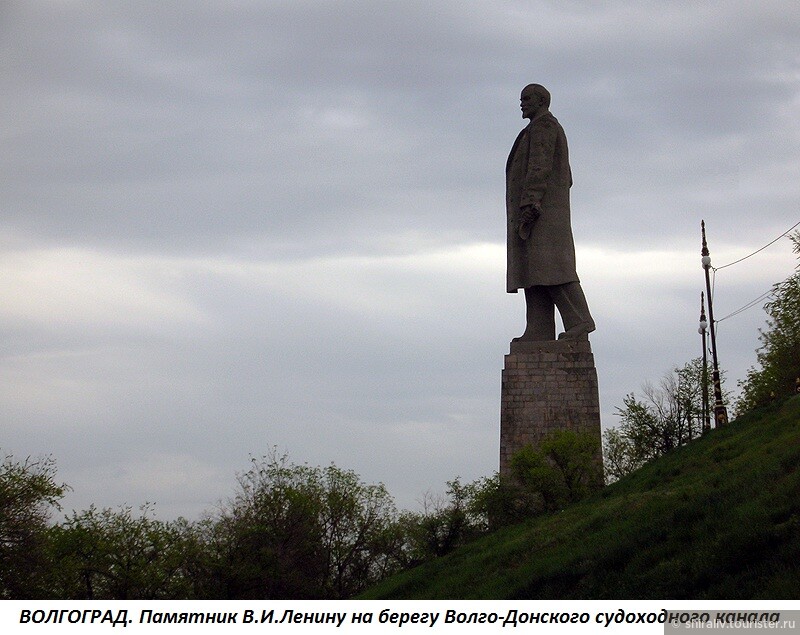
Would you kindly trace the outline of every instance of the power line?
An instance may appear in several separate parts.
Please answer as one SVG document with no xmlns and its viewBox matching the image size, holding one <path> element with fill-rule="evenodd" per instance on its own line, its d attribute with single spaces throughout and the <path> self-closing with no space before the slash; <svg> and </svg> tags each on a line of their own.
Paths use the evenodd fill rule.
<svg viewBox="0 0 800 635">
<path fill-rule="evenodd" d="M 794 229 L 800 225 L 800 220 L 791 227 L 779 236 L 762 247 L 748 255 L 735 261 L 719 267 L 713 268 L 716 271 L 726 268 L 739 263 L 762 251 L 790 233 Z"/>
<path fill-rule="evenodd" d="M 712 272 L 712 282 L 710 292 L 710 299 L 713 299 L 715 288 L 716 276 L 716 272 L 739 263 L 753 256 L 767 248 L 789 234 L 793 230 L 800 225 L 800 220 L 791 227 L 776 238 L 760 248 L 749 254 L 735 261 L 719 267 L 710 267 Z M 716 323 L 733 316 L 749 308 L 762 299 L 771 293 L 771 290 L 750 303 L 719 320 L 715 320 Z"/>
<path fill-rule="evenodd" d="M 734 316 L 753 307 L 773 294 L 776 287 L 782 285 L 794 276 L 796 274 L 792 274 L 780 282 L 773 286 L 767 291 L 762 294 L 758 297 L 732 312 L 719 320 L 715 320 L 717 323 Z"/>
<path fill-rule="evenodd" d="M 762 301 L 771 295 L 772 295 L 773 291 L 771 288 L 770 290 L 764 293 L 757 298 L 749 302 L 743 306 L 729 314 L 715 321 L 718 323 L 735 316 L 757 305 Z"/>
</svg>

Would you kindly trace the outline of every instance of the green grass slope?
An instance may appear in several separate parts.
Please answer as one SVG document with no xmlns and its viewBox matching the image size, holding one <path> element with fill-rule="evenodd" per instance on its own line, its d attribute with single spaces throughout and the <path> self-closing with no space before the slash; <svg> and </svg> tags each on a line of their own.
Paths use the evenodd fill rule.
<svg viewBox="0 0 800 635">
<path fill-rule="evenodd" d="M 800 596 L 800 396 L 749 414 L 648 465 L 588 500 L 557 513 L 498 531 L 441 558 L 389 579 L 362 595 L 367 599 L 559 599 L 640 599 L 763 598 L 786 599 Z"/>
</svg>

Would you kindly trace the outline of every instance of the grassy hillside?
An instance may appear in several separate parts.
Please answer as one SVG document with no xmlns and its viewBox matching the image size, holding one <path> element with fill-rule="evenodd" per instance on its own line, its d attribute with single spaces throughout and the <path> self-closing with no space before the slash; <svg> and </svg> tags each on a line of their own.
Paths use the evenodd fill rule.
<svg viewBox="0 0 800 635">
<path fill-rule="evenodd" d="M 800 396 L 749 414 L 648 465 L 589 500 L 556 513 L 501 530 L 441 558 L 387 580 L 361 597 L 368 598 L 420 599 L 615 598 L 687 598 L 800 598 Z"/>
</svg>

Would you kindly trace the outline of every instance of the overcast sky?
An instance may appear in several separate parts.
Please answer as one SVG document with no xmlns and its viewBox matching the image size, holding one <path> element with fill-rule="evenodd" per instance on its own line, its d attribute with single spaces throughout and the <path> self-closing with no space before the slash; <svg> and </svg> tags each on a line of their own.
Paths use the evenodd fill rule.
<svg viewBox="0 0 800 635">
<path fill-rule="evenodd" d="M 572 210 L 579 274 L 598 327 L 591 340 L 598 370 L 603 426 L 613 425 L 624 395 L 701 353 L 697 324 L 703 275 L 700 265 L 700 219 L 705 218 L 714 266 L 724 265 L 763 246 L 800 220 L 800 8 L 796 0 L 664 1 L 267 0 L 159 2 L 0 1 L 0 392 L 1 448 L 18 456 L 52 454 L 71 491 L 65 509 L 155 502 L 160 517 L 196 517 L 233 493 L 235 474 L 275 446 L 296 461 L 353 469 L 369 482 L 383 481 L 404 509 L 457 475 L 469 480 L 493 473 L 498 466 L 500 375 L 509 341 L 524 329 L 524 298 L 505 293 L 504 163 L 520 128 L 519 91 L 529 82 L 543 83 L 553 94 L 551 109 L 567 131 L 573 173 Z M 719 319 L 763 293 L 795 269 L 790 242 L 786 239 L 716 276 L 715 313 Z M 731 389 L 753 363 L 765 313 L 758 307 L 719 324 L 719 355 Z"/>
</svg>

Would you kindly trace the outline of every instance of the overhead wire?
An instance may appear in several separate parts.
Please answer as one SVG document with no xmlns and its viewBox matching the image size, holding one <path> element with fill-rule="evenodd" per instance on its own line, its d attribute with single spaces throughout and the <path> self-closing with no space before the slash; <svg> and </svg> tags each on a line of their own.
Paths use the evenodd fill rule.
<svg viewBox="0 0 800 635">
<path fill-rule="evenodd" d="M 718 323 L 735 316 L 757 305 L 762 301 L 769 297 L 773 292 L 772 288 L 770 290 L 764 293 L 758 297 L 738 309 L 723 317 L 714 321 Z"/>
<path fill-rule="evenodd" d="M 713 300 L 716 276 L 716 272 L 744 261 L 762 251 L 787 235 L 800 225 L 800 220 L 791 227 L 776 238 L 746 256 L 725 265 L 718 267 L 711 267 L 712 271 L 711 300 Z M 772 288 L 757 298 L 751 301 L 722 318 L 715 320 L 715 324 L 722 321 L 735 316 L 755 306 L 774 292 Z"/>
<path fill-rule="evenodd" d="M 776 242 L 790 233 L 794 229 L 800 225 L 800 220 L 791 227 L 776 238 L 765 245 L 746 256 L 727 264 L 716 268 L 711 267 L 716 271 L 732 266 L 741 262 L 764 250 Z"/>
</svg>

